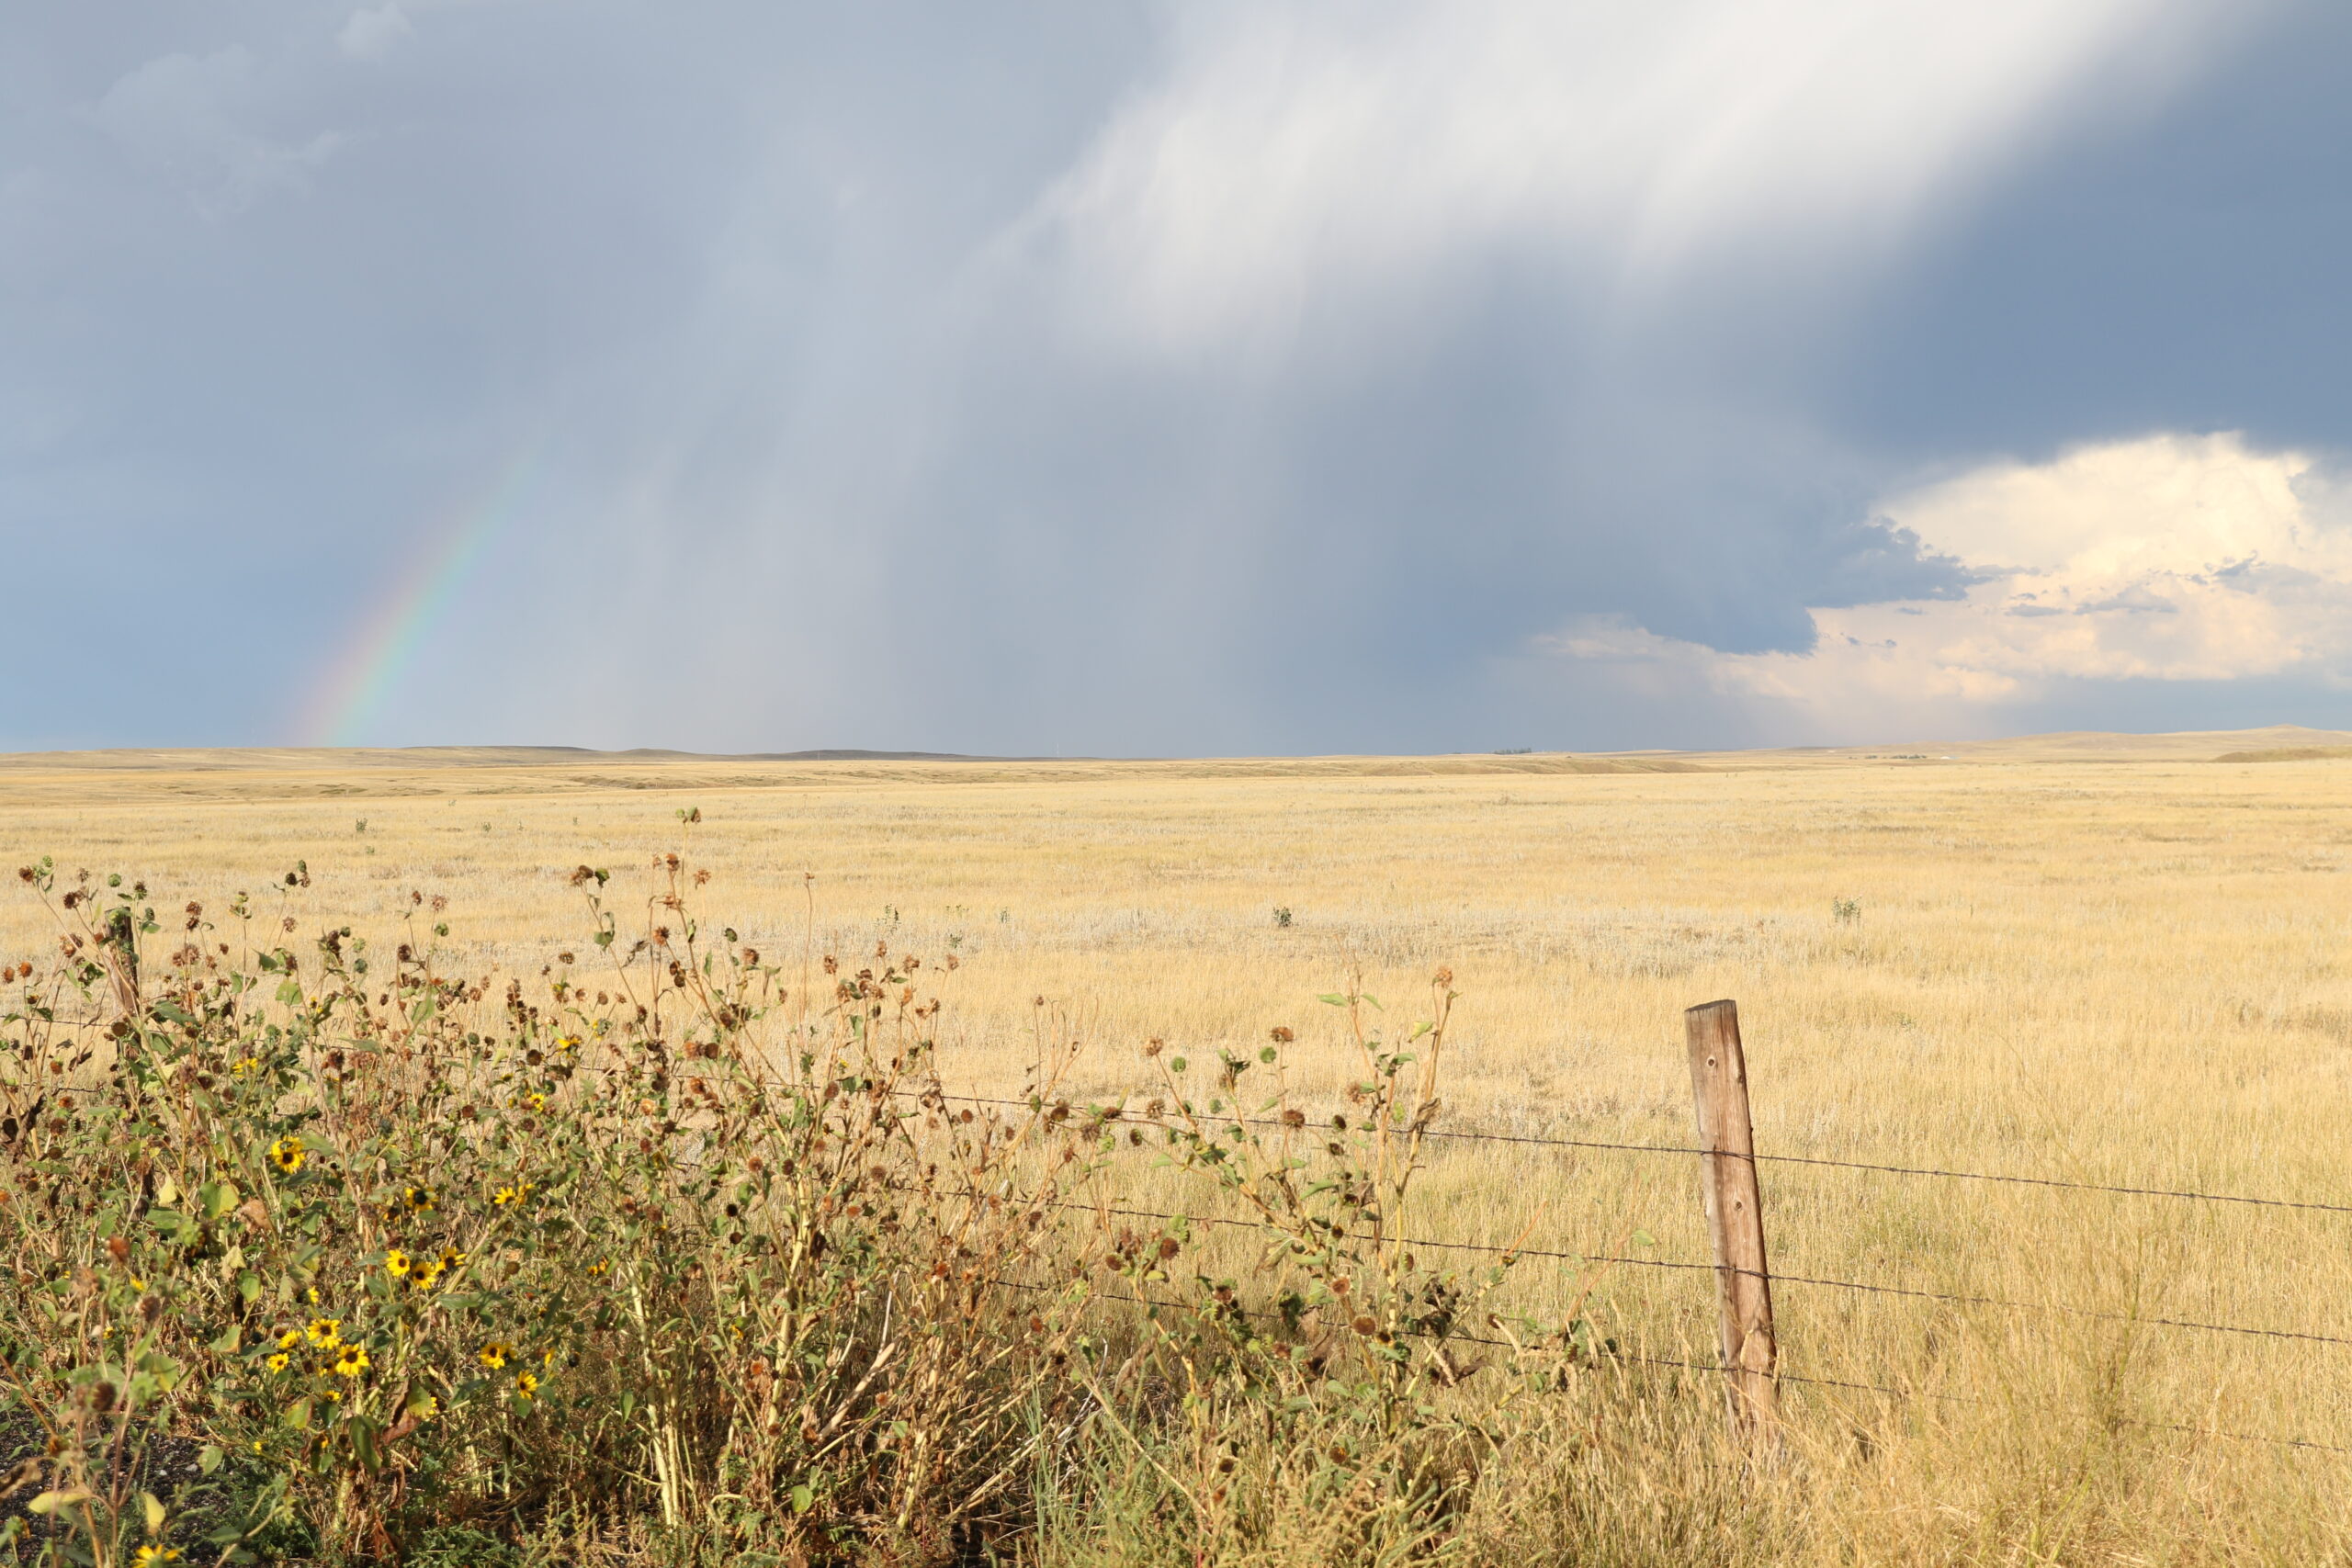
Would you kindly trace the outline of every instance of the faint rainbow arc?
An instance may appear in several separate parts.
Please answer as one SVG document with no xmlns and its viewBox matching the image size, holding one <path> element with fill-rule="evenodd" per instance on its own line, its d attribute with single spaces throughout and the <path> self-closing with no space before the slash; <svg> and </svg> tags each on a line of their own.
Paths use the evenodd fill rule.
<svg viewBox="0 0 2352 1568">
<path fill-rule="evenodd" d="M 536 449 L 527 449 L 506 463 L 479 496 L 454 508 L 438 533 L 365 617 L 320 684 L 300 730 L 302 745 L 353 746 L 415 660 L 429 635 L 469 581 L 478 564 L 515 516 L 536 470 Z"/>
</svg>

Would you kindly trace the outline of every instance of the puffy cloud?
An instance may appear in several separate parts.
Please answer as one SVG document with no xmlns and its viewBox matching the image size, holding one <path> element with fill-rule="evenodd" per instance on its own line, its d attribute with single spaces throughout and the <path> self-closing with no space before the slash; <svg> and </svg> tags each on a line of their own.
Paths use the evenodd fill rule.
<svg viewBox="0 0 2352 1568">
<path fill-rule="evenodd" d="M 1621 618 L 1589 618 L 1540 640 L 1541 649 L 1560 659 L 1646 666 L 1651 680 L 1675 680 L 1788 708 L 1837 733 L 1862 733 L 1923 709 L 1963 720 L 1967 709 L 2035 703 L 2061 683 L 2086 682 L 2227 682 L 2287 678 L 2330 685 L 2352 677 L 2352 520 L 2340 478 L 2309 452 L 2259 450 L 2236 433 L 2202 435 L 2166 434 L 2077 449 L 2043 463 L 1989 463 L 1886 497 L 1879 508 L 1889 521 L 1962 564 L 1975 581 L 1959 596 L 1815 609 L 1817 643 L 1809 652 L 1729 655 L 1646 632 Z"/>
</svg>

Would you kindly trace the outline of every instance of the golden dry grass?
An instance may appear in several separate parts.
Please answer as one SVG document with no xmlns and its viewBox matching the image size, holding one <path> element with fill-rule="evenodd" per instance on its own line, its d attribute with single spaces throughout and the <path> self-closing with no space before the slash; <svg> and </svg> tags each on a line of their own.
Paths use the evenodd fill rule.
<svg viewBox="0 0 2352 1568">
<path fill-rule="evenodd" d="M 638 867 L 675 847 L 715 874 L 705 901 L 772 954 L 889 949 L 962 960 L 944 985 L 953 1089 L 1016 1085 L 1044 1029 L 1083 1043 L 1075 1091 L 1102 1096 L 1147 1081 L 1136 1048 L 1152 1037 L 1202 1055 L 1296 1027 L 1295 1087 L 1309 1103 L 1335 1096 L 1348 1067 L 1326 993 L 1355 971 L 1404 1022 L 1440 963 L 1459 976 L 1445 1126 L 1530 1135 L 1680 1145 L 1690 1123 L 1679 1010 L 1724 995 L 1742 1005 L 1761 1151 L 2352 1203 L 2342 1129 L 2352 1097 L 2352 762 L 2211 761 L 2341 738 L 2256 734 L 1902 749 L 1903 762 L 1847 751 L 1589 763 L 1555 757 L 1240 763 L 807 763 L 486 753 L 27 757 L 0 764 L 0 838 L 12 856 L 144 874 L 161 900 L 263 893 L 300 857 L 314 877 L 286 912 L 390 929 L 412 887 L 449 896 L 458 967 L 537 964 L 585 935 L 572 865 L 611 865 L 623 897 Z M 1793 1388 L 1795 1458 L 1692 1526 L 1693 1500 L 1726 1483 L 1707 1391 L 1669 1375 L 1568 1407 L 1551 1468 L 1518 1477 L 1521 1509 L 1589 1521 L 1631 1560 L 2121 1562 L 2334 1561 L 2352 1549 L 2352 1457 L 2201 1435 L 2219 1430 L 2352 1447 L 2351 1347 L 2157 1327 L 2155 1316 L 2352 1337 L 2352 1217 L 1775 1166 L 1764 1177 L 1775 1271 L 2119 1314 L 2102 1318 L 1782 1286 L 1777 1294 L 1787 1371 L 1902 1392 Z M 1687 1156 L 1453 1145 L 1423 1190 L 1417 1235 L 1677 1261 L 1707 1257 Z M 1540 1316 L 1577 1300 L 1627 1348 L 1670 1359 L 1711 1355 L 1710 1280 L 1696 1271 L 1525 1264 L 1509 1296 Z M 51 939 L 29 897 L 0 906 L 0 961 L 31 954 Z M 1522 1512 L 1488 1542 L 1502 1556 L 1532 1540 Z"/>
</svg>

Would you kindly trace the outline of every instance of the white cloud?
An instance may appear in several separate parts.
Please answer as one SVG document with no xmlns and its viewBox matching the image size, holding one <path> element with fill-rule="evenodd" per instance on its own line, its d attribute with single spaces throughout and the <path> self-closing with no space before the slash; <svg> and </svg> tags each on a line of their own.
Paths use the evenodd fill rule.
<svg viewBox="0 0 2352 1568">
<path fill-rule="evenodd" d="M 1395 287 L 1452 257 L 1521 240 L 1570 248 L 1624 298 L 1737 247 L 1743 264 L 1758 243 L 1793 244 L 1818 263 L 1882 250 L 1929 206 L 2068 106 L 2154 84 L 2212 28 L 2223 7 L 2152 0 L 1453 0 L 1442 6 L 1331 0 L 1205 0 L 1184 10 L 1172 67 L 1158 85 L 1130 101 L 1023 231 L 1063 243 L 1112 333 L 1164 348 L 1249 340 L 1293 320 L 1322 293 Z"/>
<path fill-rule="evenodd" d="M 338 47 L 346 57 L 356 59 L 379 59 L 414 30 L 399 0 L 377 8 L 355 10 L 347 18 L 337 38 Z"/>
<path fill-rule="evenodd" d="M 334 153 L 341 139 L 326 131 L 298 144 L 272 140 L 243 124 L 256 94 L 255 58 L 241 45 L 202 57 L 177 53 L 150 61 L 116 81 L 96 106 L 94 118 L 134 162 L 176 184 L 205 216 L 217 218 L 242 211 L 273 190 L 303 188 L 311 174 Z"/>
<path fill-rule="evenodd" d="M 2236 434 L 2165 435 L 2082 448 L 2043 464 L 1994 463 L 1883 500 L 1880 512 L 1981 575 L 1964 598 L 1813 610 L 1819 643 L 1807 654 L 1724 655 L 1612 620 L 1580 622 L 1540 641 L 1540 650 L 1560 659 L 1645 662 L 1657 673 L 1795 708 L 1822 723 L 1844 724 L 1933 707 L 1953 710 L 2031 701 L 2061 680 L 2226 681 L 2278 676 L 2334 683 L 2352 677 L 2352 516 L 2338 481 L 2309 453 L 2256 450 Z"/>
</svg>

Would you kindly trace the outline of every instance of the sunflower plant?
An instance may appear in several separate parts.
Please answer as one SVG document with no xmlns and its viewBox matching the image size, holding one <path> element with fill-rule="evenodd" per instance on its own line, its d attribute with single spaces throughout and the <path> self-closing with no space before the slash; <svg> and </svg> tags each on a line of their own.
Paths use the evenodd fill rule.
<svg viewBox="0 0 2352 1568">
<path fill-rule="evenodd" d="M 40 1485 L 31 1514 L 6 1526 L 22 1551 L 107 1566 L 186 1551 L 241 1562 L 290 1531 L 323 1558 L 395 1558 L 424 1529 L 652 1514 L 665 1529 L 722 1541 L 875 1535 L 944 1541 L 965 1516 L 1003 1506 L 1028 1441 L 1012 1420 L 1053 1337 L 1001 1333 L 997 1282 L 1049 1235 L 1052 1208 L 1092 1167 L 1041 1154 L 1043 1128 L 950 1115 L 930 1068 L 938 1004 L 919 997 L 920 959 L 884 952 L 854 968 L 831 958 L 798 997 L 734 933 L 706 939 L 686 901 L 698 882 L 673 855 L 657 863 L 643 937 L 620 945 L 600 872 L 580 871 L 605 976 L 592 987 L 565 953 L 535 984 L 444 969 L 442 901 L 413 893 L 404 939 L 387 954 L 345 925 L 312 930 L 241 892 L 216 916 L 189 900 L 168 934 L 146 886 L 28 866 L 21 878 L 57 917 L 57 956 L 8 967 L 0 1006 L 0 1240 L 9 1250 L 0 1333 L 8 1406 L 40 1434 L 23 1467 Z"/>
</svg>

